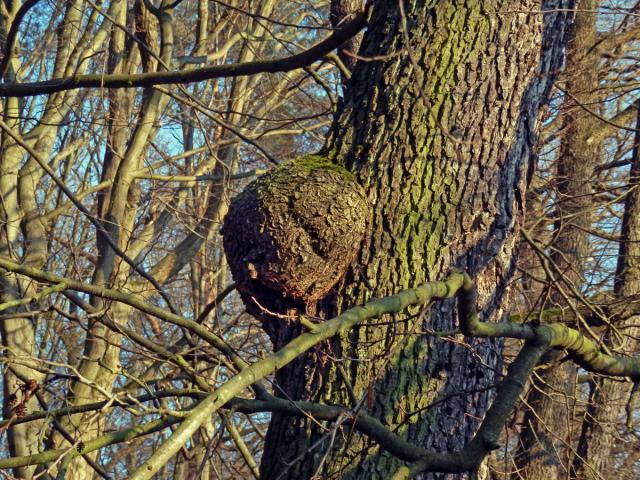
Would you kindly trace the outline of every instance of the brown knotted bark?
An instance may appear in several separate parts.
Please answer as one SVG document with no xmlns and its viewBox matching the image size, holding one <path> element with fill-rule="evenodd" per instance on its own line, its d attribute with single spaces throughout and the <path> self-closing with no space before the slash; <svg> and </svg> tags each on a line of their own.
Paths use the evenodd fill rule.
<svg viewBox="0 0 640 480">
<path fill-rule="evenodd" d="M 360 248 L 365 231 L 369 207 L 363 191 L 351 173 L 323 157 L 307 156 L 280 166 L 252 182 L 232 202 L 222 230 L 226 255 L 238 289 L 250 313 L 263 319 L 265 327 L 270 334 L 275 348 L 281 347 L 276 337 L 284 318 L 294 310 L 305 311 L 326 295 L 343 276 Z"/>
</svg>

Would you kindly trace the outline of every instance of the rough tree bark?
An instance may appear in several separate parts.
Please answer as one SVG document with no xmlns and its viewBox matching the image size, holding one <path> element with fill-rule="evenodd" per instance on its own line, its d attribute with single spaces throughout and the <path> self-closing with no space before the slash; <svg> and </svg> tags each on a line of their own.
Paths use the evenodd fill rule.
<svg viewBox="0 0 640 480">
<path fill-rule="evenodd" d="M 358 62 L 326 150 L 329 156 L 355 173 L 367 193 L 372 207 L 368 214 L 369 229 L 356 262 L 335 295 L 325 300 L 324 310 L 341 309 L 443 276 L 453 265 L 467 269 L 478 281 L 483 319 L 500 318 L 509 296 L 505 287 L 514 270 L 515 235 L 522 219 L 527 164 L 536 140 L 536 117 L 546 99 L 553 75 L 561 67 L 567 14 L 553 8 L 571 8 L 572 1 L 544 1 L 545 15 L 526 13 L 540 10 L 540 2 L 412 1 L 405 2 L 406 24 L 396 2 L 377 2 L 360 51 L 363 56 L 389 55 L 389 61 Z M 287 397 L 352 405 L 366 397 L 361 405 L 407 439 L 440 452 L 460 448 L 475 429 L 491 398 L 491 387 L 499 380 L 500 344 L 473 340 L 470 348 L 432 336 L 418 335 L 425 330 L 447 331 L 454 327 L 453 302 L 444 302 L 432 310 L 427 321 L 422 313 L 381 319 L 296 361 L 276 375 L 276 392 Z M 311 478 L 315 473 L 331 479 L 341 472 L 345 478 L 389 478 L 399 461 L 349 431 L 333 433 L 308 420 L 274 414 L 267 436 L 260 478 Z M 300 330 L 282 323 L 283 341 Z M 428 409 L 431 402 L 446 396 L 445 400 Z"/>
<path fill-rule="evenodd" d="M 330 21 L 333 28 L 338 28 L 346 21 L 359 11 L 362 2 L 358 0 L 332 0 L 330 10 Z M 354 55 L 358 52 L 363 35 L 359 34 L 341 46 L 338 53 L 340 59 L 348 70 L 352 71 L 356 62 L 356 58 Z"/>
</svg>

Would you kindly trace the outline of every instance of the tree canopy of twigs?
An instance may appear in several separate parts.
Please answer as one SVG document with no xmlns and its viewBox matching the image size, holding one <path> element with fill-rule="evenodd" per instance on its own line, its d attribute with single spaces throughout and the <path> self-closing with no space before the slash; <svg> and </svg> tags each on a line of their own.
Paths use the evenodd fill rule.
<svg viewBox="0 0 640 480">
<path fill-rule="evenodd" d="M 638 396 L 640 381 L 640 190 L 639 3 L 623 0 L 360 1 L 192 0 L 0 0 L 0 316 L 2 400 L 0 477 L 74 479 L 391 478 L 573 479 L 636 478 L 640 475 Z"/>
</svg>

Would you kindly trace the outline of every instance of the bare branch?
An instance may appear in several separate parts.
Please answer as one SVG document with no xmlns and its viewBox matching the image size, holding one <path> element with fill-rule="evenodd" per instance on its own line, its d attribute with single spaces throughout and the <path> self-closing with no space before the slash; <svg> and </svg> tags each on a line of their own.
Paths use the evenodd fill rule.
<svg viewBox="0 0 640 480">
<path fill-rule="evenodd" d="M 361 12 L 352 20 L 339 29 L 334 31 L 328 38 L 305 51 L 288 57 L 272 60 L 262 60 L 236 64 L 216 65 L 194 69 L 188 69 L 177 71 L 163 71 L 129 75 L 123 74 L 102 75 L 98 74 L 90 75 L 80 75 L 37 82 L 0 84 L 0 97 L 24 97 L 49 94 L 57 92 L 81 88 L 101 88 L 110 89 L 144 87 L 166 84 L 184 84 L 219 78 L 237 77 L 265 73 L 285 72 L 304 67 L 309 65 L 320 59 L 351 38 L 366 26 L 367 12 Z"/>
</svg>

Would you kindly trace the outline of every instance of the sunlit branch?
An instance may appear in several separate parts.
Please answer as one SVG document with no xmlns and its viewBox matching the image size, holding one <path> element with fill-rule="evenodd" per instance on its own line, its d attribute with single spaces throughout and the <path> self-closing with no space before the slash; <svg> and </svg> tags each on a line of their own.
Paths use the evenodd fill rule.
<svg viewBox="0 0 640 480">
<path fill-rule="evenodd" d="M 159 430 L 171 424 L 182 421 L 173 435 L 130 478 L 137 480 L 149 478 L 176 453 L 202 423 L 218 410 L 225 409 L 243 413 L 272 412 L 294 415 L 310 415 L 319 420 L 336 421 L 341 418 L 398 458 L 412 463 L 399 469 L 393 479 L 406 479 L 427 471 L 458 473 L 469 471 L 477 467 L 487 454 L 498 446 L 499 435 L 533 369 L 547 348 L 564 348 L 578 364 L 593 372 L 617 376 L 629 376 L 636 380 L 640 378 L 640 363 L 634 359 L 603 354 L 596 344 L 577 331 L 560 324 L 540 325 L 521 325 L 511 322 L 483 323 L 476 312 L 476 295 L 473 281 L 468 275 L 454 272 L 444 282 L 433 282 L 414 289 L 405 290 L 396 295 L 373 300 L 363 306 L 350 309 L 339 316 L 315 326 L 311 331 L 297 337 L 279 351 L 245 368 L 213 393 L 191 390 L 168 390 L 132 399 L 126 398 L 69 407 L 47 412 L 36 412 L 15 420 L 16 424 L 29 422 L 49 416 L 53 418 L 111 407 L 130 407 L 138 403 L 173 396 L 184 396 L 201 399 L 198 405 L 186 413 L 184 418 L 158 421 L 118 432 L 86 442 L 85 452 Z M 353 411 L 341 406 L 288 401 L 268 395 L 259 399 L 244 399 L 236 397 L 243 389 L 281 368 L 314 346 L 367 320 L 385 314 L 399 312 L 412 305 L 426 304 L 435 299 L 449 298 L 457 295 L 461 331 L 471 337 L 506 337 L 526 340 L 525 345 L 509 369 L 508 375 L 499 387 L 497 396 L 473 439 L 461 451 L 450 453 L 435 453 L 408 443 L 366 413 Z M 53 461 L 63 455 L 76 455 L 68 449 L 58 449 L 31 456 L 0 460 L 0 469 Z M 29 267 L 21 267 L 0 257 L 0 267 L 44 281 L 52 281 L 48 274 L 25 271 Z M 0 429 L 6 425 L 6 421 L 0 424 Z"/>
<path fill-rule="evenodd" d="M 3 77 L 11 60 L 16 38 L 18 34 L 20 25 L 22 21 L 31 8 L 32 8 L 41 0 L 26 0 L 20 7 L 15 16 L 4 41 L 4 52 L 1 53 L 0 66 L 0 79 Z"/>
<path fill-rule="evenodd" d="M 110 445 L 132 440 L 136 438 L 162 430 L 180 421 L 180 418 L 170 417 L 172 418 L 154 420 L 142 425 L 115 432 L 111 432 L 91 440 L 83 442 L 81 451 L 79 449 L 72 447 L 45 451 L 38 454 L 0 459 L 0 469 L 15 468 L 30 465 L 35 465 L 42 464 L 54 461 L 64 456 L 74 458 L 84 453 L 88 453 Z"/>
<path fill-rule="evenodd" d="M 80 282 L 48 273 L 34 268 L 18 264 L 4 257 L 0 257 L 0 268 L 24 275 L 30 278 L 44 282 L 58 284 L 65 284 L 68 289 L 83 292 L 103 298 L 120 302 L 131 306 L 141 311 L 173 324 L 187 329 L 212 345 L 232 360 L 238 367 L 243 368 L 248 364 L 221 338 L 203 326 L 194 321 L 147 303 L 135 295 L 122 292 L 118 290 Z"/>
<path fill-rule="evenodd" d="M 204 399 L 188 416 L 174 432 L 150 458 L 133 473 L 130 480 L 145 480 L 151 478 L 191 437 L 196 430 L 233 397 L 250 385 L 283 367 L 308 350 L 323 341 L 348 330 L 366 320 L 386 314 L 400 312 L 409 306 L 426 304 L 432 300 L 453 297 L 462 284 L 464 275 L 455 272 L 446 281 L 429 283 L 417 288 L 405 290 L 396 295 L 373 300 L 362 306 L 352 308 L 340 315 L 317 326 L 313 331 L 300 335 L 280 350 L 246 368 Z"/>
<path fill-rule="evenodd" d="M 49 176 L 70 200 L 87 218 L 102 235 L 113 251 L 128 264 L 139 274 L 153 285 L 172 311 L 176 312 L 169 297 L 164 291 L 161 285 L 138 264 L 123 251 L 98 219 L 93 216 L 73 194 L 62 180 L 57 175 L 44 159 L 30 146 L 7 124 L 0 119 L 0 128 L 28 153 L 32 159 L 36 161 L 41 168 L 46 171 Z"/>
<path fill-rule="evenodd" d="M 8 309 L 26 305 L 38 302 L 46 297 L 55 293 L 63 291 L 67 288 L 65 284 L 61 283 L 44 289 L 37 293 L 31 296 L 24 298 L 10 301 L 6 302 L 0 304 L 0 312 Z"/>
<path fill-rule="evenodd" d="M 470 277 L 465 275 L 464 284 L 459 293 L 458 300 L 461 322 L 461 329 L 465 335 L 478 338 L 500 337 L 521 339 L 540 342 L 551 348 L 565 349 L 577 364 L 593 373 L 615 376 L 629 377 L 635 380 L 640 379 L 640 359 L 607 354 L 602 352 L 599 346 L 580 332 L 561 323 L 555 323 L 538 325 L 534 324 L 518 324 L 511 322 L 486 323 L 481 321 L 475 310 L 476 296 L 474 284 Z"/>
<path fill-rule="evenodd" d="M 272 60 L 264 60 L 233 64 L 214 65 L 206 67 L 173 71 L 165 71 L 126 75 L 127 74 L 103 74 L 79 75 L 37 82 L 0 84 L 0 97 L 23 97 L 49 94 L 57 92 L 81 88 L 100 88 L 108 89 L 142 87 L 148 87 L 165 84 L 183 84 L 213 79 L 235 77 L 267 73 L 285 72 L 304 67 L 310 65 L 347 41 L 365 27 L 368 15 L 363 11 L 341 28 L 335 31 L 326 39 L 305 51 L 288 57 Z"/>
</svg>

